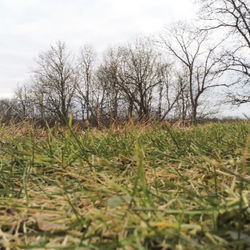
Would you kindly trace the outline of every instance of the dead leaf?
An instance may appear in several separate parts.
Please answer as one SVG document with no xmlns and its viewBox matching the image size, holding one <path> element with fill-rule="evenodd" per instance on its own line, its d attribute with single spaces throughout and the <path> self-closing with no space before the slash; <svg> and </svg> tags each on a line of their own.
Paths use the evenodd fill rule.
<svg viewBox="0 0 250 250">
<path fill-rule="evenodd" d="M 8 215 L 14 216 L 15 214 L 15 213 L 14 209 L 10 208 L 6 209 L 7 216 Z"/>
<path fill-rule="evenodd" d="M 67 230 L 67 227 L 65 226 L 64 225 L 51 223 L 43 219 L 37 217 L 33 218 L 35 219 L 38 229 L 43 232 L 59 231 L 63 231 Z"/>
</svg>

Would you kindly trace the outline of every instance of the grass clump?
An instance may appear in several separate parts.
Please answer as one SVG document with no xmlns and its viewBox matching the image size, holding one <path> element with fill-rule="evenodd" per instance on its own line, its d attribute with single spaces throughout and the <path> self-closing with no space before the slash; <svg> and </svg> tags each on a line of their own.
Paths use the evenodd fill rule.
<svg viewBox="0 0 250 250">
<path fill-rule="evenodd" d="M 211 124 L 196 127 L 182 128 L 156 125 L 152 126 L 127 126 L 120 128 L 82 131 L 69 125 L 69 128 L 35 129 L 30 124 L 14 125 L 0 128 L 0 248 L 5 249 L 159 249 L 245 249 L 249 246 L 250 220 L 250 180 L 249 176 L 250 164 L 249 146 L 250 147 L 249 123 Z"/>
</svg>

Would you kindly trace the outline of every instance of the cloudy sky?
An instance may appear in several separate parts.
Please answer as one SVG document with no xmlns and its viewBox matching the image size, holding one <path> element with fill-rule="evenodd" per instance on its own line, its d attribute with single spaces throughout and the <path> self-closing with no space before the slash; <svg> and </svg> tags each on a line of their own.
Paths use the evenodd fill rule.
<svg viewBox="0 0 250 250">
<path fill-rule="evenodd" d="M 27 78 L 37 56 L 41 51 L 47 50 L 49 45 L 59 40 L 65 41 L 67 45 L 73 49 L 76 49 L 86 43 L 93 45 L 97 51 L 101 52 L 106 48 L 114 44 L 123 42 L 131 39 L 137 35 L 147 35 L 157 33 L 169 22 L 182 18 L 191 18 L 194 13 L 194 9 L 192 5 L 192 0 L 87 0 L 0 0 L 0 15 L 1 19 L 0 26 L 0 97 L 9 96 L 13 91 L 18 83 L 20 86 Z"/>
<path fill-rule="evenodd" d="M 183 19 L 190 19 L 194 17 L 196 11 L 192 0 L 0 0 L 0 15 L 1 19 L 0 26 L 0 98 L 11 96 L 17 85 L 21 86 L 28 78 L 34 64 L 34 62 L 39 53 L 48 49 L 49 45 L 59 40 L 64 41 L 71 49 L 75 50 L 87 43 L 93 45 L 96 50 L 100 53 L 106 48 L 119 43 L 125 42 L 134 38 L 139 35 L 153 35 L 158 33 L 169 23 Z"/>
</svg>

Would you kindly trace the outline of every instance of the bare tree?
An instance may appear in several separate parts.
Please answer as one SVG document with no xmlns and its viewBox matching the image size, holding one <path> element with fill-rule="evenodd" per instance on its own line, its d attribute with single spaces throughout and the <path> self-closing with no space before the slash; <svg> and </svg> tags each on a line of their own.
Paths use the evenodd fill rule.
<svg viewBox="0 0 250 250">
<path fill-rule="evenodd" d="M 104 60 L 102 64 L 99 66 L 97 74 L 98 79 L 100 84 L 102 85 L 106 92 L 106 97 L 105 97 L 108 104 L 108 107 L 111 119 L 116 119 L 118 118 L 120 106 L 125 103 L 122 103 L 123 98 L 119 83 L 119 79 L 118 77 L 119 71 L 119 67 L 121 60 L 119 50 L 112 48 L 107 51 L 104 56 Z"/>
<path fill-rule="evenodd" d="M 126 96 L 129 103 L 129 112 L 131 112 L 133 107 L 138 115 L 139 120 L 144 119 L 148 119 L 150 115 L 152 105 L 153 97 L 153 92 L 155 88 L 159 85 L 161 80 L 159 77 L 159 65 L 158 61 L 160 57 L 158 53 L 154 49 L 150 41 L 148 40 L 137 40 L 136 42 L 125 47 L 120 48 L 121 58 L 121 62 L 119 66 L 119 70 L 118 75 L 119 80 L 118 83 L 121 90 Z"/>
<path fill-rule="evenodd" d="M 126 46 L 110 49 L 105 55 L 103 64 L 99 67 L 98 74 L 98 78 L 106 92 L 105 98 L 108 103 L 107 109 L 110 110 L 110 117 L 117 119 L 119 112 L 119 115 L 124 117 L 125 112 L 124 108 L 126 108 L 128 112 L 128 117 L 138 118 L 139 120 L 148 119 L 156 114 L 157 119 L 161 120 L 165 119 L 169 112 L 172 110 L 177 98 L 171 73 L 173 70 L 168 63 L 164 62 L 162 57 L 155 49 L 149 40 L 138 40 L 134 43 L 130 44 Z"/>
<path fill-rule="evenodd" d="M 184 87 L 179 84 L 179 79 L 180 78 L 176 77 L 177 73 L 173 66 L 174 65 L 172 65 L 168 63 L 160 62 L 158 66 L 158 74 L 159 79 L 158 92 L 158 105 L 157 116 L 159 121 L 163 121 L 167 116 L 175 107 L 178 103 L 178 101 L 180 98 L 182 91 L 183 93 L 183 88 Z"/>
<path fill-rule="evenodd" d="M 93 93 L 94 89 L 95 68 L 95 62 L 96 54 L 94 50 L 91 46 L 87 45 L 86 45 L 80 50 L 80 55 L 78 59 L 79 63 L 78 68 L 80 79 L 77 90 L 78 100 L 79 98 L 82 112 L 82 118 L 84 121 L 85 117 L 89 121 L 91 112 L 93 113 L 93 107 L 91 107 L 91 97 Z"/>
<path fill-rule="evenodd" d="M 191 107 L 190 96 L 189 83 L 188 85 L 189 80 L 188 75 L 189 75 L 187 70 L 185 69 L 182 71 L 177 72 L 177 82 L 176 86 L 178 89 L 179 95 L 177 99 L 175 107 L 174 106 L 175 112 L 175 117 L 180 120 L 181 120 L 183 125 L 185 124 L 186 120 L 189 120 L 191 116 L 191 111 L 190 113 Z"/>
<path fill-rule="evenodd" d="M 201 6 L 200 17 L 205 23 L 204 29 L 209 30 L 215 30 L 217 29 L 222 30 L 227 33 L 228 41 L 228 49 L 224 51 L 223 60 L 224 70 L 235 72 L 236 81 L 237 85 L 242 84 L 238 87 L 236 92 L 233 86 L 234 91 L 233 91 L 228 94 L 229 100 L 231 100 L 232 104 L 238 105 L 245 103 L 250 102 L 250 31 L 250 0 L 200 0 Z"/>
<path fill-rule="evenodd" d="M 16 112 L 20 118 L 21 119 L 29 118 L 33 118 L 34 117 L 35 107 L 34 100 L 33 102 L 32 96 L 32 92 L 31 87 L 26 84 L 25 83 L 22 87 L 18 87 L 15 92 L 14 95 L 15 100 L 16 104 Z"/>
<path fill-rule="evenodd" d="M 14 118 L 16 118 L 17 113 L 16 112 L 16 102 L 14 100 L 5 98 L 7 99 L 0 99 L 0 123 L 3 122 L 7 122 Z"/>
<path fill-rule="evenodd" d="M 191 123 L 196 124 L 197 122 L 198 110 L 200 106 L 202 97 L 204 93 L 210 89 L 223 85 L 218 82 L 222 72 L 218 69 L 222 58 L 217 58 L 216 51 L 219 45 L 209 46 L 208 41 L 209 37 L 207 31 L 200 31 L 197 29 L 192 28 L 186 24 L 179 23 L 175 25 L 162 36 L 162 40 L 167 52 L 171 54 L 177 61 L 181 66 L 180 67 L 184 67 L 188 73 L 188 85 L 189 95 L 191 106 Z M 176 69 L 178 66 L 176 64 Z"/>
<path fill-rule="evenodd" d="M 75 69 L 71 54 L 66 49 L 65 43 L 61 42 L 57 42 L 55 46 L 51 46 L 49 50 L 41 54 L 40 55 L 37 62 L 38 68 L 34 71 L 33 78 L 35 86 L 34 90 L 36 92 L 34 96 L 38 98 L 37 102 L 41 105 L 45 112 L 49 113 L 56 117 L 63 123 L 66 121 L 70 113 L 74 107 L 74 99 L 78 82 L 78 78 Z"/>
</svg>

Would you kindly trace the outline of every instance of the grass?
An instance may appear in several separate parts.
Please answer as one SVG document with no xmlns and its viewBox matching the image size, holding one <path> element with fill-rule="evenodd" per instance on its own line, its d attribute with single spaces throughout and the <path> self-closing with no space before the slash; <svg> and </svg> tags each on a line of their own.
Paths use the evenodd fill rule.
<svg viewBox="0 0 250 250">
<path fill-rule="evenodd" d="M 249 153 L 250 145 L 249 123 L 238 122 L 227 124 L 211 124 L 186 128 L 156 125 L 146 126 L 127 125 L 121 128 L 82 131 L 69 125 L 67 129 L 56 127 L 49 129 L 36 129 L 28 123 L 0 127 L 0 249 L 248 249 L 250 241 L 250 209 L 249 205 L 250 191 L 250 157 Z"/>
</svg>

